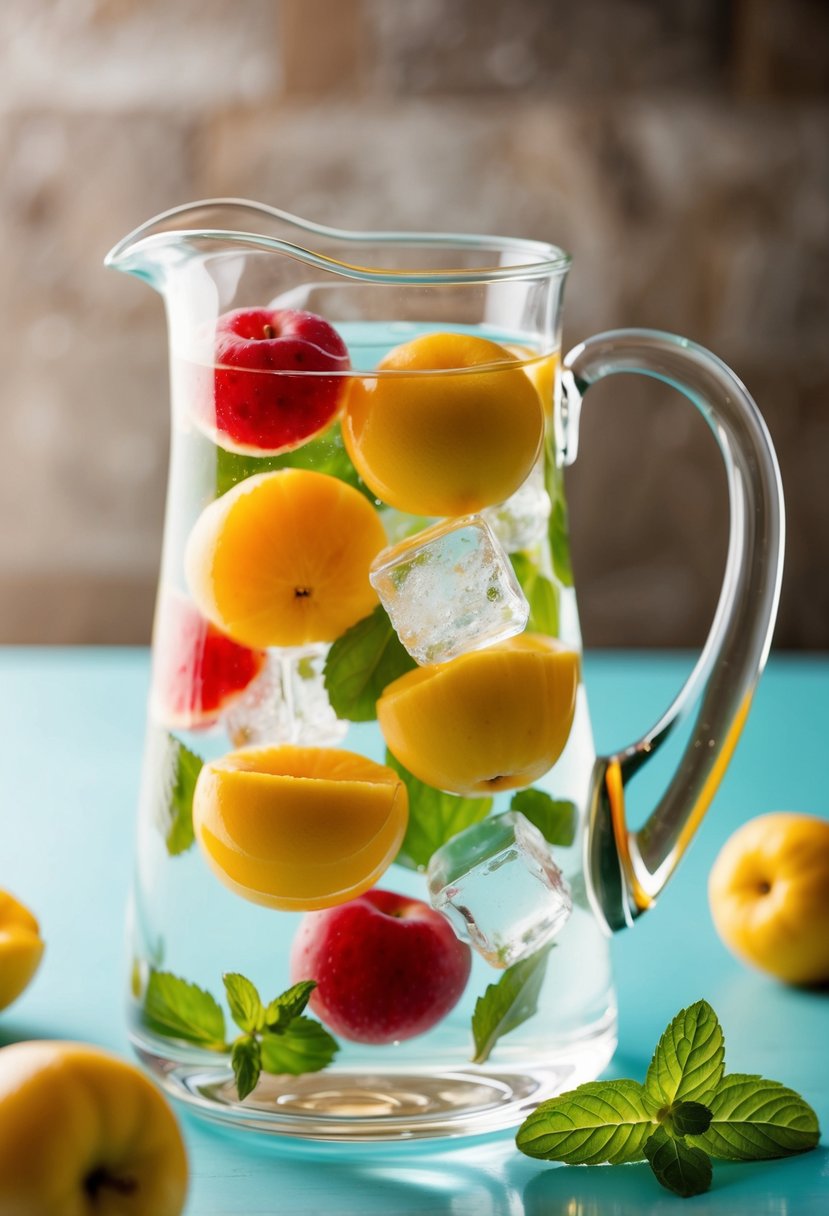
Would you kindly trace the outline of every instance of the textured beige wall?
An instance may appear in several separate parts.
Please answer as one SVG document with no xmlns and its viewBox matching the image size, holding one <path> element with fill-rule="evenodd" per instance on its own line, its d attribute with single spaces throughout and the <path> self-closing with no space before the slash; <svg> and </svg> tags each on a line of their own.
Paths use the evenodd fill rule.
<svg viewBox="0 0 829 1216">
<path fill-rule="evenodd" d="M 212 195 L 243 195 L 342 226 L 435 227 L 514 233 L 557 241 L 575 253 L 564 335 L 569 345 L 600 328 L 629 324 L 675 329 L 713 348 L 734 366 L 756 395 L 778 447 L 789 504 L 789 549 L 778 645 L 829 647 L 829 7 L 820 0 L 601 0 L 576 5 L 562 0 L 5 0 L 0 7 L 0 359 L 0 444 L 0 641 L 138 641 L 147 638 L 162 525 L 167 439 L 165 345 L 161 302 L 144 286 L 101 269 L 102 254 L 127 230 L 170 205 Z M 582 452 L 570 483 L 575 555 L 587 644 L 693 645 L 702 639 L 716 598 L 724 550 L 724 486 L 713 443 L 700 419 L 658 386 L 625 381 L 596 388 L 585 411 Z"/>
</svg>

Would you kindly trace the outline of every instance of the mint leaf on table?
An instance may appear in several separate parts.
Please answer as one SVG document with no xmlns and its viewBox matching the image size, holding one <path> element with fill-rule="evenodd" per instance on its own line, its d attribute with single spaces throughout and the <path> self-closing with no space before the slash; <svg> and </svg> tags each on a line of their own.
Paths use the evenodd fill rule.
<svg viewBox="0 0 829 1216">
<path fill-rule="evenodd" d="M 712 1112 L 707 1106 L 697 1102 L 681 1101 L 673 1104 L 660 1113 L 660 1120 L 671 1136 L 682 1137 L 704 1133 L 711 1124 Z"/>
<path fill-rule="evenodd" d="M 476 1002 L 472 1018 L 472 1029 L 475 1048 L 472 1063 L 480 1064 L 488 1059 L 497 1041 L 536 1014 L 538 999 L 546 971 L 548 956 L 552 945 L 548 945 L 530 956 L 509 967 L 495 984 L 490 984 Z"/>
<path fill-rule="evenodd" d="M 286 1028 L 278 1033 L 266 1031 L 261 1036 L 261 1061 L 263 1070 L 271 1074 L 281 1074 L 298 1075 L 322 1070 L 332 1061 L 339 1048 L 338 1043 L 320 1023 L 310 1018 L 301 1015 L 293 1019 Z"/>
<path fill-rule="evenodd" d="M 732 1074 L 725 1076 L 708 1104 L 711 1110 L 711 1124 L 703 1133 L 694 1135 L 693 1144 L 720 1159 L 735 1161 L 761 1160 L 786 1156 L 809 1150 L 817 1146 L 820 1131 L 816 1113 L 797 1093 L 776 1082 L 752 1075 Z"/>
<path fill-rule="evenodd" d="M 384 608 L 379 604 L 371 614 L 359 621 L 336 640 L 329 650 L 324 669 L 324 682 L 332 706 L 338 717 L 355 722 L 376 720 L 376 701 L 389 683 L 417 666 L 400 641 Z"/>
<path fill-rule="evenodd" d="M 661 1126 L 650 1137 L 644 1145 L 644 1152 L 657 1179 L 663 1187 L 682 1197 L 689 1197 L 703 1193 L 711 1187 L 712 1167 L 710 1159 L 705 1152 L 680 1140 L 673 1139 Z"/>
<path fill-rule="evenodd" d="M 672 1021 L 660 1039 L 647 1073 L 645 1086 L 652 1100 L 661 1105 L 669 1105 L 680 1100 L 705 1102 L 714 1092 L 722 1079 L 724 1071 L 724 1037 L 717 1017 L 709 1003 L 702 1000 L 681 1011 Z"/>
<path fill-rule="evenodd" d="M 187 1041 L 209 1050 L 226 1051 L 224 1012 L 211 994 L 171 973 L 152 970 L 150 975 L 144 999 L 144 1021 L 147 1028 L 162 1035 Z"/>
<path fill-rule="evenodd" d="M 551 637 L 557 637 L 559 632 L 559 595 L 557 587 L 541 573 L 536 565 L 526 554 L 518 552 L 510 555 L 510 559 L 517 578 L 528 602 L 530 611 L 526 629 L 531 632 L 543 633 Z"/>
<path fill-rule="evenodd" d="M 166 733 L 153 746 L 160 749 L 161 754 L 153 757 L 152 761 L 157 777 L 154 792 L 154 818 L 164 838 L 169 856 L 185 853 L 195 842 L 192 815 L 192 805 L 194 788 L 203 764 L 202 760 L 174 736 Z"/>
<path fill-rule="evenodd" d="M 252 982 L 239 973 L 226 973 L 222 977 L 228 1002 L 233 1020 L 244 1032 L 253 1033 L 262 1029 L 265 1022 L 265 1010 L 258 992 Z"/>
<path fill-rule="evenodd" d="M 314 990 L 317 986 L 316 981 L 301 981 L 288 989 L 269 1003 L 265 1011 L 264 1020 L 265 1027 L 271 1031 L 277 1031 L 288 1025 L 295 1018 L 303 1013 Z"/>
<path fill-rule="evenodd" d="M 396 858 L 397 863 L 412 869 L 424 869 L 434 852 L 454 836 L 485 818 L 492 808 L 493 798 L 477 797 L 470 798 L 444 792 L 422 782 L 401 765 L 391 753 L 386 751 L 386 764 L 399 774 L 407 789 L 409 810 L 406 834 Z"/>
<path fill-rule="evenodd" d="M 577 811 L 573 802 L 564 800 L 554 800 L 547 792 L 534 788 L 528 788 L 519 791 L 513 795 L 510 804 L 510 810 L 519 812 L 537 828 L 552 846 L 569 847 L 574 843 L 577 827 Z"/>
<path fill-rule="evenodd" d="M 528 1156 L 552 1159 L 570 1164 L 621 1164 L 641 1160 L 646 1142 L 658 1126 L 656 1110 L 641 1084 L 630 1080 L 588 1082 L 565 1094 L 542 1103 L 522 1124 L 516 1137 L 518 1148 Z"/>
<path fill-rule="evenodd" d="M 237 1039 L 232 1046 L 231 1059 L 239 1101 L 244 1100 L 255 1088 L 258 1082 L 262 1067 L 261 1060 L 261 1048 L 259 1040 L 253 1034 Z"/>
</svg>

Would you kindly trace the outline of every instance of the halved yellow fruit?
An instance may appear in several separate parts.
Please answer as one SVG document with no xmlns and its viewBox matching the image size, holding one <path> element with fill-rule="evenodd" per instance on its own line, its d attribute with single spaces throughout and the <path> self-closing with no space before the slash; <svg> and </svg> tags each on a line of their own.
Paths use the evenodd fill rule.
<svg viewBox="0 0 829 1216">
<path fill-rule="evenodd" d="M 336 477 L 308 470 L 288 469 L 251 476 L 205 508 L 188 539 L 184 567 L 192 596 L 203 615 L 232 639 L 249 647 L 290 646 L 333 641 L 375 607 L 377 599 L 368 579 L 369 564 L 387 542 L 384 528 L 372 504 L 359 492 Z"/>
<path fill-rule="evenodd" d="M 378 720 L 390 751 L 409 771 L 429 785 L 458 794 L 481 795 L 525 786 L 541 777 L 557 761 L 566 744 L 572 725 L 580 676 L 579 653 L 546 636 L 524 633 L 488 648 L 463 654 L 447 663 L 413 670 L 388 685 L 377 704 Z"/>
<path fill-rule="evenodd" d="M 354 376 L 349 383 L 342 425 L 343 438 L 351 460 L 368 486 L 385 502 L 399 510 L 425 516 L 460 516 L 506 500 L 525 480 L 537 458 L 543 438 L 544 416 L 538 390 L 513 355 L 500 345 L 467 333 L 429 333 L 390 351 L 377 366 L 382 376 Z"/>
<path fill-rule="evenodd" d="M 349 900 L 371 887 L 392 862 L 402 842 L 408 822 L 408 794 L 402 781 L 393 770 L 344 749 L 287 746 L 242 748 L 202 767 L 193 798 L 193 819 L 196 838 L 210 867 L 223 883 L 242 898 L 276 909 L 305 911 L 324 908 Z"/>
<path fill-rule="evenodd" d="M 38 968 L 44 949 L 37 920 L 27 908 L 6 891 L 0 890 L 0 1010 L 4 1009 L 15 1001 L 27 987 Z"/>
</svg>

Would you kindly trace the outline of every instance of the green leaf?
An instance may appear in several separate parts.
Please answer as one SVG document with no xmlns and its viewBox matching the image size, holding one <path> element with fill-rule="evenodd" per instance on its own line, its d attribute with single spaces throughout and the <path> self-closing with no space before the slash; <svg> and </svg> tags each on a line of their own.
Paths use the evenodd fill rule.
<svg viewBox="0 0 829 1216">
<path fill-rule="evenodd" d="M 547 578 L 542 575 L 534 562 L 525 554 L 520 552 L 509 555 L 516 575 L 529 604 L 530 612 L 527 627 L 528 631 L 541 633 L 557 638 L 559 630 L 559 599 L 557 587 Z"/>
<path fill-rule="evenodd" d="M 264 1013 L 264 1023 L 270 1031 L 282 1030 L 295 1018 L 303 1013 L 314 990 L 317 986 L 316 981 L 309 980 L 296 983 L 269 1003 Z"/>
<path fill-rule="evenodd" d="M 292 1020 L 285 1030 L 278 1033 L 264 1032 L 261 1041 L 261 1053 L 262 1067 L 267 1073 L 298 1075 L 323 1069 L 332 1061 L 339 1048 L 337 1042 L 320 1023 L 304 1016 L 300 1016 Z"/>
<path fill-rule="evenodd" d="M 731 1074 L 724 1077 L 708 1104 L 712 1114 L 711 1125 L 704 1134 L 694 1135 L 693 1144 L 718 1158 L 735 1161 L 761 1160 L 791 1155 L 812 1149 L 819 1142 L 820 1130 L 816 1113 L 799 1094 L 781 1084 L 753 1075 Z"/>
<path fill-rule="evenodd" d="M 489 1057 L 497 1040 L 528 1020 L 537 1013 L 537 1002 L 546 971 L 550 945 L 506 969 L 496 984 L 490 984 L 476 1002 L 472 1018 L 472 1028 L 475 1050 L 472 1062 L 478 1064 L 485 1062 Z"/>
<path fill-rule="evenodd" d="M 153 746 L 158 748 L 160 754 L 153 755 L 149 761 L 157 775 L 154 793 L 154 818 L 164 838 L 168 853 L 173 856 L 186 852 L 194 843 L 192 804 L 195 785 L 203 764 L 202 760 L 179 740 L 166 732 Z"/>
<path fill-rule="evenodd" d="M 226 1051 L 224 1014 L 219 1004 L 211 994 L 171 973 L 152 970 L 150 975 L 144 999 L 144 1021 L 148 1029 L 160 1034 L 185 1040 L 210 1050 Z"/>
<path fill-rule="evenodd" d="M 551 428 L 546 454 L 545 467 L 545 484 L 552 503 L 552 510 L 548 526 L 553 572 L 563 587 L 572 587 L 573 581 L 569 539 L 568 514 L 565 493 L 563 471 L 557 466 Z"/>
<path fill-rule="evenodd" d="M 407 831 L 396 859 L 397 863 L 412 869 L 424 869 L 437 849 L 462 831 L 485 818 L 492 808 L 493 799 L 488 797 L 468 798 L 440 791 L 422 782 L 401 765 L 391 753 L 386 751 L 386 764 L 397 772 L 406 786 L 409 800 L 409 813 Z"/>
<path fill-rule="evenodd" d="M 324 672 L 324 681 L 330 702 L 338 717 L 356 722 L 370 721 L 376 719 L 376 701 L 387 685 L 400 676 L 415 668 L 416 664 L 401 643 L 383 607 L 378 605 L 371 615 L 359 621 L 334 642 L 327 656 Z"/>
<path fill-rule="evenodd" d="M 321 435 L 304 443 L 301 447 L 290 452 L 266 456 L 245 455 L 228 451 L 218 446 L 215 450 L 216 496 L 219 497 L 241 481 L 252 475 L 293 467 L 313 470 L 338 478 L 361 492 L 374 504 L 376 499 L 357 473 L 345 449 L 339 424 L 335 423 Z"/>
<path fill-rule="evenodd" d="M 240 1101 L 249 1095 L 255 1088 L 258 1082 L 261 1071 L 261 1050 L 259 1040 L 253 1036 L 245 1036 L 235 1041 L 232 1048 L 231 1061 L 236 1083 L 238 1097 Z"/>
<path fill-rule="evenodd" d="M 223 980 L 227 998 L 233 1020 L 244 1031 L 252 1033 L 261 1030 L 265 1022 L 265 1011 L 258 992 L 252 982 L 239 973 L 224 973 Z"/>
<path fill-rule="evenodd" d="M 670 1105 L 679 1100 L 708 1102 L 722 1078 L 724 1071 L 724 1043 L 722 1030 L 715 1013 L 708 1003 L 702 1000 L 681 1011 L 672 1021 L 660 1039 L 646 1076 L 645 1086 L 652 1099 L 660 1105 Z"/>
<path fill-rule="evenodd" d="M 642 1085 L 629 1079 L 585 1083 L 574 1090 L 542 1103 L 524 1120 L 516 1136 L 517 1147 L 528 1156 L 573 1164 L 626 1163 L 641 1160 L 646 1142 L 657 1126 L 655 1110 Z"/>
<path fill-rule="evenodd" d="M 660 1113 L 660 1121 L 669 1133 L 676 1138 L 705 1132 L 710 1125 L 712 1116 L 709 1108 L 701 1103 L 680 1101 Z"/>
<path fill-rule="evenodd" d="M 563 847 L 570 847 L 575 839 L 577 827 L 577 810 L 573 802 L 562 800 L 554 800 L 547 792 L 534 788 L 528 788 L 519 791 L 513 795 L 510 804 L 510 810 L 519 812 L 537 828 L 551 845 Z"/>
<path fill-rule="evenodd" d="M 689 1197 L 703 1193 L 710 1188 L 712 1176 L 711 1161 L 704 1152 L 679 1140 L 672 1139 L 663 1127 L 659 1127 L 644 1144 L 644 1152 L 659 1183 L 667 1189 L 682 1197 Z"/>
</svg>

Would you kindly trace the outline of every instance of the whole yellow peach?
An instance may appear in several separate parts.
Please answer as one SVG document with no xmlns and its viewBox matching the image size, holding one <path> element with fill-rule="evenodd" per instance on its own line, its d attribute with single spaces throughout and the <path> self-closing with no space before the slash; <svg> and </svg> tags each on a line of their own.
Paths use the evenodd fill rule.
<svg viewBox="0 0 829 1216">
<path fill-rule="evenodd" d="M 727 841 L 715 861 L 709 880 L 709 900 L 714 924 L 724 944 L 740 958 L 783 981 L 797 985 L 829 981 L 829 821 L 804 813 L 776 812 L 759 816 L 742 825 Z"/>
<path fill-rule="evenodd" d="M 27 908 L 6 891 L 0 890 L 0 1011 L 9 1006 L 21 995 L 37 971 L 44 949 L 37 920 Z"/>
<path fill-rule="evenodd" d="M 136 1067 L 99 1048 L 71 1042 L 31 1041 L 0 1048 L 0 1216 L 180 1216 L 187 1193 L 187 1159 L 182 1137 L 170 1107 L 156 1086 Z"/>
</svg>

